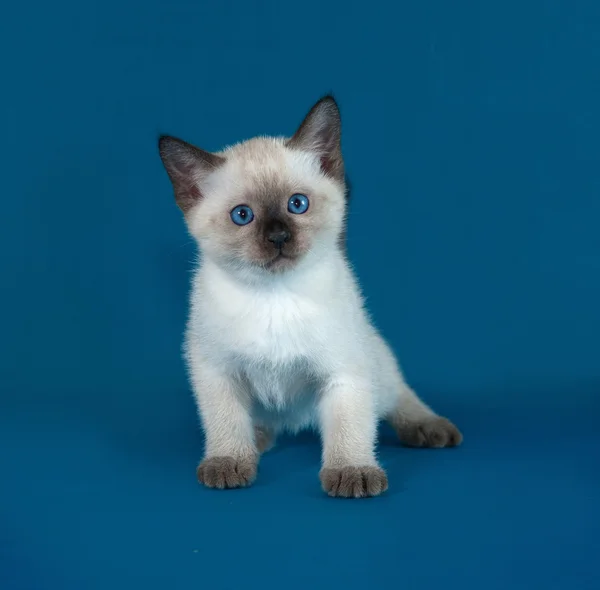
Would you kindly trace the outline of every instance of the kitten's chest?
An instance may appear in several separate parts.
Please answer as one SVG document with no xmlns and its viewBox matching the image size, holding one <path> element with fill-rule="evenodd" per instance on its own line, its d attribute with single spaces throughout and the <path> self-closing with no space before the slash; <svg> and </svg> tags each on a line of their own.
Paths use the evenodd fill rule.
<svg viewBox="0 0 600 590">
<path fill-rule="evenodd" d="M 273 294 L 268 297 L 253 299 L 238 307 L 233 307 L 228 310 L 229 333 L 227 339 L 234 354 L 250 361 L 265 362 L 276 365 L 295 363 L 302 359 L 311 358 L 322 345 L 322 336 L 325 328 L 326 316 L 322 308 L 309 300 L 289 294 Z"/>
<path fill-rule="evenodd" d="M 301 407 L 310 403 L 311 395 L 316 389 L 318 381 L 312 373 L 307 363 L 302 360 L 298 360 L 283 364 L 276 364 L 266 361 L 249 363 L 241 368 L 241 374 L 246 378 L 252 397 L 256 403 L 254 411 L 275 411 L 280 413 L 291 410 L 296 411 Z"/>
</svg>

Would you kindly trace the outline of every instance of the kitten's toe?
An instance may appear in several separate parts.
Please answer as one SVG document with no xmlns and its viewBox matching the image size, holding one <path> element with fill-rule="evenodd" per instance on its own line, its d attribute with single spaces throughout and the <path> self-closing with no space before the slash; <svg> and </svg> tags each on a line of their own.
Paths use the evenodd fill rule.
<svg viewBox="0 0 600 590">
<path fill-rule="evenodd" d="M 426 447 L 435 448 L 452 447 L 460 445 L 463 439 L 463 436 L 456 426 L 446 418 L 435 416 L 435 417 L 420 421 L 411 422 L 407 421 L 397 421 L 393 424 L 397 434 L 403 444 L 413 447 Z"/>
<path fill-rule="evenodd" d="M 368 466 L 362 467 L 347 466 L 342 468 L 336 468 L 324 467 L 320 473 L 320 478 L 323 489 L 328 495 L 333 497 L 354 498 L 360 498 L 376 496 L 384 492 L 388 489 L 388 481 L 385 471 L 379 467 Z"/>
<path fill-rule="evenodd" d="M 197 468 L 197 478 L 199 482 L 210 488 L 225 489 L 245 487 L 253 483 L 256 477 L 257 469 L 257 465 L 255 459 L 237 459 L 233 457 L 211 457 L 203 460 Z"/>
</svg>

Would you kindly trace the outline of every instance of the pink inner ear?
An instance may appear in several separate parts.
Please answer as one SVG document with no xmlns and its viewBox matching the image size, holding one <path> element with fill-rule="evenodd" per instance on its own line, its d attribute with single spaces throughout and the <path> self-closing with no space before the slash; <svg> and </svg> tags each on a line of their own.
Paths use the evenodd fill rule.
<svg viewBox="0 0 600 590">
<path fill-rule="evenodd" d="M 181 162 L 176 170 L 177 172 L 177 180 L 183 194 L 186 194 L 187 198 L 194 200 L 200 199 L 201 195 L 200 191 L 193 179 L 193 175 L 194 167 L 193 163 Z"/>
<path fill-rule="evenodd" d="M 320 160 L 321 164 L 321 168 L 324 173 L 329 174 L 331 173 L 332 169 L 332 163 L 330 159 L 326 156 L 321 156 Z"/>
</svg>

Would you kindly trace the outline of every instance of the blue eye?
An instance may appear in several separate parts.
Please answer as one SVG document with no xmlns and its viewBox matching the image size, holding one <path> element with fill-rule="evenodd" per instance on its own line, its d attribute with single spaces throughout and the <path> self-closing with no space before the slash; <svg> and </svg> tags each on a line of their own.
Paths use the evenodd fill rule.
<svg viewBox="0 0 600 590">
<path fill-rule="evenodd" d="M 241 226 L 249 224 L 254 218 L 254 214 L 251 208 L 245 205 L 239 205 L 232 210 L 230 214 L 232 221 L 237 225 Z"/>
<path fill-rule="evenodd" d="M 308 210 L 309 206 L 309 200 L 307 196 L 300 194 L 295 194 L 290 197 L 288 204 L 288 211 L 294 214 L 303 214 Z"/>
</svg>

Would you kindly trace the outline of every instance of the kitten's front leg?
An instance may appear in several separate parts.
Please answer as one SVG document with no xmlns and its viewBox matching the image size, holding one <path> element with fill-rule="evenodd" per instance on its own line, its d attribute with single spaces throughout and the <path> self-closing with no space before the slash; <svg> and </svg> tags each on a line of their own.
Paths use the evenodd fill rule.
<svg viewBox="0 0 600 590">
<path fill-rule="evenodd" d="M 205 455 L 197 470 L 197 479 L 208 487 L 221 489 L 244 487 L 250 485 L 256 477 L 259 454 L 255 444 L 254 429 L 249 409 L 249 399 L 247 393 L 236 379 L 226 375 L 212 367 L 196 362 L 192 363 L 191 369 L 194 391 L 205 434 Z"/>
<path fill-rule="evenodd" d="M 322 456 L 323 462 L 320 477 L 323 488 L 330 496 L 359 498 L 379 495 L 388 489 L 387 476 L 376 460 L 375 449 L 377 426 L 377 418 L 370 386 L 363 380 L 350 377 L 332 379 L 322 393 L 319 408 L 319 416 L 323 448 Z"/>
</svg>

